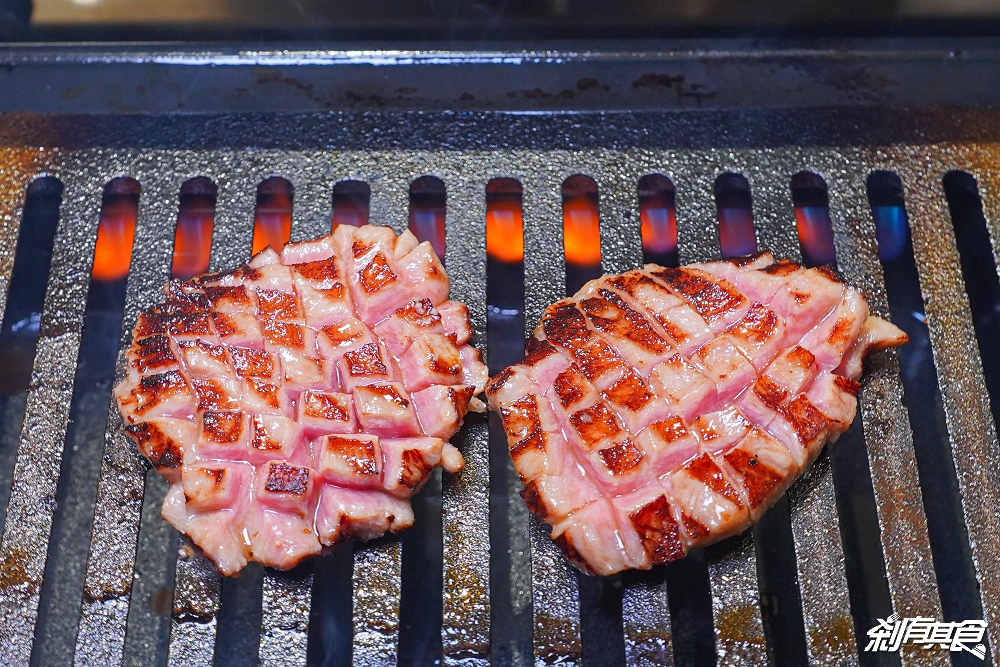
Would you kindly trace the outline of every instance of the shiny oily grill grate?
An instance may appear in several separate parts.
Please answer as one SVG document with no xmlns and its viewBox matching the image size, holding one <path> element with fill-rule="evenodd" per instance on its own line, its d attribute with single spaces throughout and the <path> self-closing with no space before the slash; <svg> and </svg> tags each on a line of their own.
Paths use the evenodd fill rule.
<svg viewBox="0 0 1000 667">
<path fill-rule="evenodd" d="M 804 169 L 825 179 L 840 271 L 864 290 L 875 314 L 890 315 L 866 181 L 877 169 L 896 173 L 902 182 L 936 385 L 916 388 L 933 396 L 939 390 L 953 475 L 954 526 L 978 598 L 960 600 L 987 621 L 990 642 L 1000 628 L 1000 478 L 997 439 L 973 314 L 942 176 L 955 169 L 976 177 L 992 243 L 1000 238 L 1000 144 L 991 141 L 994 117 L 965 111 L 892 111 L 886 135 L 864 119 L 871 111 L 767 112 L 753 118 L 719 112 L 510 116 L 502 114 L 300 114 L 286 118 L 246 116 L 72 119 L 7 113 L 0 146 L 0 294 L 8 295 L 29 184 L 43 174 L 56 177 L 63 189 L 28 389 L 5 395 L 1 437 L 11 483 L 0 550 L 0 648 L 2 664 L 173 665 L 238 664 L 248 654 L 261 665 L 302 665 L 318 656 L 361 665 L 424 664 L 425 655 L 440 655 L 446 664 L 720 664 L 882 664 L 861 650 L 875 615 L 944 617 L 958 613 L 923 507 L 948 499 L 922 497 L 912 417 L 903 405 L 906 374 L 894 352 L 875 357 L 860 393 L 858 421 L 838 446 L 861 454 L 861 477 L 870 473 L 873 518 L 867 543 L 853 525 L 862 512 L 843 491 L 858 473 L 831 453 L 794 485 L 775 522 L 711 548 L 685 563 L 598 584 L 577 575 L 522 506 L 500 442 L 485 418 L 470 418 L 457 439 L 469 465 L 440 483 L 441 573 L 415 571 L 404 538 L 385 539 L 339 552 L 287 573 L 251 569 L 241 580 L 222 582 L 209 563 L 157 516 L 166 484 L 150 471 L 125 435 L 106 386 L 100 403 L 76 392 L 94 249 L 104 187 L 114 177 L 129 175 L 141 185 L 138 221 L 118 341 L 127 344 L 137 311 L 157 302 L 169 274 L 180 185 L 203 175 L 219 187 L 210 268 L 239 265 L 250 252 L 257 183 L 278 174 L 294 186 L 293 241 L 328 233 L 332 187 L 344 178 L 366 181 L 371 187 L 370 220 L 406 228 L 409 185 L 417 177 L 433 173 L 447 186 L 446 257 L 453 298 L 468 302 L 479 345 L 491 351 L 497 338 L 487 331 L 486 185 L 491 178 L 514 177 L 523 186 L 525 330 L 529 332 L 547 304 L 565 295 L 561 185 L 572 174 L 589 174 L 599 186 L 602 269 L 615 273 L 642 265 L 637 180 L 650 173 L 665 174 L 675 185 L 680 262 L 707 260 L 720 255 L 713 186 L 719 173 L 738 172 L 749 180 L 758 245 L 784 257 L 802 258 L 788 179 Z M 321 580 L 336 568 L 354 568 L 345 620 L 320 611 Z M 406 570 L 441 580 L 440 603 L 404 594 Z M 427 639 L 400 621 L 421 617 L 429 608 L 440 647 L 402 646 Z M 946 664 L 948 652 L 903 649 L 902 664 Z M 918 128 L 961 126 L 962 141 L 928 140 Z M 883 569 L 884 607 L 864 571 L 873 556 Z M 708 581 L 704 595 L 682 596 L 687 575 Z M 719 123 L 753 125 L 746 135 L 718 135 Z M 710 617 L 707 658 L 693 620 Z M 773 570 L 783 561 L 792 565 L 776 592 Z M 423 520 L 436 521 L 434 481 Z M 784 520 L 790 544 L 768 541 Z M 805 648 L 801 653 L 784 641 L 789 631 Z M 799 619 L 799 630 L 779 627 L 786 618 Z M 309 128 L 304 140 L 290 139 L 296 128 Z M 117 354 L 115 379 L 123 374 L 123 355 Z M 271 138 L 270 126 L 290 124 Z"/>
</svg>

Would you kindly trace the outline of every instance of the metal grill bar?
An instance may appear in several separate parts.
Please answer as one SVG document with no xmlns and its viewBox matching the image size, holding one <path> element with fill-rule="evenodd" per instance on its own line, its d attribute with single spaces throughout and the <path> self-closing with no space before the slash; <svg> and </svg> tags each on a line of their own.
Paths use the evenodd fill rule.
<svg viewBox="0 0 1000 667">
<path fill-rule="evenodd" d="M 911 431 L 903 403 L 897 356 L 891 352 L 873 359 L 866 382 L 859 395 L 859 411 L 862 419 L 879 518 L 882 546 L 893 609 L 902 617 L 923 615 L 940 618 L 942 613 L 919 484 Z M 888 310 L 872 220 L 864 183 L 869 169 L 861 152 L 822 152 L 815 157 L 828 177 L 831 219 L 833 223 L 835 245 L 841 269 L 848 281 L 862 288 L 874 314 L 888 318 Z M 948 662 L 947 654 L 915 656 L 913 649 L 901 653 L 903 665 L 925 660 L 938 665 Z"/>
<path fill-rule="evenodd" d="M 57 152 L 50 149 L 11 147 L 0 147 L 0 314 L 6 309 L 7 300 L 25 195 L 25 185 L 36 176 L 40 176 Z"/>
<path fill-rule="evenodd" d="M 354 590 L 354 663 L 362 665 L 396 664 L 398 657 L 400 599 L 402 591 L 402 546 L 398 538 L 388 536 L 374 545 L 356 545 L 353 582 Z M 415 175 L 410 164 L 402 163 L 397 171 L 389 168 L 378 159 L 362 159 L 361 163 L 353 166 L 352 171 L 359 170 L 367 174 L 371 189 L 369 220 L 392 226 L 397 235 L 408 228 L 408 188 Z"/>
<path fill-rule="evenodd" d="M 176 563 L 172 620 L 169 643 L 169 660 L 171 665 L 212 664 L 216 646 L 217 619 L 221 604 L 221 579 L 213 564 L 183 537 Z M 231 170 L 221 171 L 212 170 L 204 172 L 218 187 L 209 268 L 215 271 L 238 265 L 249 256 L 253 229 L 255 190 L 246 188 L 246 182 L 259 182 L 266 174 L 251 156 L 232 157 Z"/>
<path fill-rule="evenodd" d="M 195 548 L 186 537 L 182 536 L 176 568 L 168 658 L 168 667 L 185 667 L 189 665 L 212 665 L 216 641 L 217 617 L 220 606 L 220 579 L 214 565 Z"/>
<path fill-rule="evenodd" d="M 12 661 L 25 663 L 29 660 L 55 505 L 55 495 L 61 467 L 60 462 L 67 426 L 80 341 L 89 267 L 98 216 L 91 200 L 72 196 L 95 188 L 91 178 L 81 169 L 69 168 L 73 176 L 64 180 L 66 198 L 56 236 L 44 310 L 28 395 L 0 552 L 6 578 L 0 598 L 0 624 L 4 627 L 5 651 Z"/>
<path fill-rule="evenodd" d="M 307 636 L 312 584 L 311 564 L 304 564 L 291 573 L 282 573 L 266 570 L 263 584 L 262 605 L 263 613 L 259 654 L 260 664 L 279 667 L 299 667 L 306 664 Z"/>
<path fill-rule="evenodd" d="M 547 305 L 565 296 L 565 266 L 562 221 L 561 186 L 564 179 L 576 172 L 571 165 L 563 165 L 567 156 L 548 154 L 546 160 L 531 160 L 529 173 L 516 173 L 524 189 L 524 213 L 525 337 L 531 336 Z M 532 516 L 529 520 L 532 572 L 533 624 L 533 644 L 536 664 L 580 665 L 582 652 L 580 634 L 579 595 L 575 571 L 552 541 L 544 525 Z"/>
<path fill-rule="evenodd" d="M 763 624 L 760 613 L 756 576 L 756 557 L 748 541 L 738 544 L 734 540 L 745 540 L 744 536 L 727 542 L 727 547 L 710 549 L 708 565 L 715 622 L 716 652 L 719 665 L 767 664 L 768 658 L 765 647 Z M 723 170 L 716 155 L 695 157 L 686 155 L 675 161 L 677 174 L 674 180 L 676 190 L 678 243 L 681 264 L 716 259 L 719 252 L 719 238 L 713 194 L 714 178 Z"/>
<path fill-rule="evenodd" d="M 490 481 L 488 427 L 485 415 L 469 414 L 461 431 L 451 440 L 462 452 L 466 460 L 466 469 L 457 475 L 446 475 L 443 485 L 443 598 L 442 641 L 445 664 L 472 667 L 489 664 L 490 631 L 490 582 L 489 501 Z M 460 163 L 450 168 L 463 179 L 447 178 L 446 255 L 447 268 L 451 283 L 451 298 L 468 304 L 471 324 L 475 333 L 474 343 L 484 350 L 486 341 L 486 311 L 485 194 L 488 175 L 464 169 Z"/>
<path fill-rule="evenodd" d="M 122 664 L 127 616 L 130 601 L 145 475 L 147 465 L 126 435 L 114 400 L 110 406 L 104 458 L 102 463 L 76 648 L 76 664 Z M 176 216 L 176 196 L 184 180 L 198 174 L 185 171 L 196 166 L 197 157 L 180 153 L 169 155 L 152 153 L 138 156 L 130 172 L 142 186 L 131 268 L 128 278 L 127 293 L 116 374 L 116 383 L 125 376 L 124 353 L 131 341 L 131 332 L 139 310 L 157 303 L 160 288 L 168 280 Z"/>
<path fill-rule="evenodd" d="M 448 264 L 457 297 L 468 300 L 477 331 L 483 330 L 483 207 L 486 176 L 512 174 L 524 184 L 527 283 L 526 328 L 530 333 L 545 306 L 564 292 L 560 194 L 561 179 L 577 171 L 594 175 L 600 186 L 604 268 L 617 272 L 637 265 L 638 235 L 635 183 L 645 172 L 662 171 L 677 185 L 679 243 L 684 262 L 717 256 L 718 239 L 711 193 L 713 176 L 726 169 L 741 171 L 752 180 L 760 243 L 786 256 L 798 254 L 784 177 L 806 167 L 827 178 L 838 256 L 848 279 L 864 288 L 876 313 L 887 312 L 863 178 L 877 165 L 895 169 L 909 188 L 914 243 L 969 534 L 992 638 L 996 636 L 998 595 L 985 575 L 1000 567 L 994 526 L 1000 480 L 991 468 L 997 445 L 951 229 L 941 196 L 940 175 L 925 165 L 997 164 L 993 147 L 973 147 L 959 153 L 926 146 L 872 156 L 855 149 L 800 149 L 776 151 L 536 151 L 462 154 L 396 151 L 183 153 L 167 151 L 68 154 L 58 166 L 67 188 L 11 501 L 0 554 L 8 574 L 13 546 L 28 546 L 44 566 L 52 510 L 37 512 L 38 501 L 54 494 L 71 390 L 101 189 L 108 172 L 132 172 L 144 187 L 121 340 L 127 344 L 137 311 L 160 300 L 159 289 L 168 274 L 179 186 L 187 177 L 213 172 L 220 188 L 213 266 L 220 268 L 244 261 L 249 245 L 253 189 L 245 187 L 277 166 L 296 173 L 295 238 L 308 238 L 328 231 L 331 173 L 347 173 L 373 184 L 371 217 L 404 228 L 405 191 L 414 176 L 436 172 L 448 185 Z M 939 616 L 941 611 L 898 370 L 892 354 L 878 360 L 860 397 L 892 602 L 901 615 Z M 122 665 L 133 631 L 128 611 L 146 602 L 131 591 L 146 467 L 122 432 L 116 408 L 111 407 L 76 654 L 78 664 Z M 448 662 L 484 664 L 488 645 L 487 458 L 485 424 L 473 419 L 462 435 L 470 468 L 445 485 L 444 646 Z M 856 662 L 851 628 L 840 634 L 848 605 L 832 476 L 827 468 L 817 467 L 792 490 L 791 514 L 810 661 L 824 665 Z M 709 550 L 719 664 L 768 661 L 759 609 L 755 559 L 747 536 Z M 372 666 L 396 662 L 402 553 L 398 541 L 388 540 L 357 548 L 354 577 L 355 663 Z M 580 663 L 579 602 L 576 577 L 537 522 L 532 530 L 536 660 Z M 219 600 L 218 577 L 201 555 L 178 559 L 170 645 L 170 664 L 211 664 Z M 307 568 L 292 574 L 266 574 L 260 659 L 265 664 L 304 664 L 311 581 Z M 665 588 L 655 574 L 626 577 L 623 606 L 628 664 L 658 664 L 671 660 L 671 635 Z M 29 152 L 7 151 L 0 159 L 29 160 L 33 166 L 0 181 L 0 256 L 9 271 L 20 193 L 42 158 Z M 35 619 L 30 614 L 2 629 L 17 662 L 27 662 Z M 1000 216 L 992 174 L 981 166 L 978 172 L 995 242 Z M 7 615 L 26 599 L 23 591 L 0 584 L 0 608 Z M 946 659 L 946 654 L 903 654 L 904 664 Z M 454 532 L 477 520 L 482 541 Z M 217 171 L 220 158 L 237 178 Z"/>
<path fill-rule="evenodd" d="M 362 667 L 379 667 L 396 663 L 398 655 L 399 607 L 401 580 L 401 552 L 399 543 L 391 540 L 355 546 L 354 559 L 354 595 L 353 599 L 354 619 L 353 664 Z"/>
<path fill-rule="evenodd" d="M 900 149 L 876 156 L 876 161 L 895 171 L 903 181 L 916 261 L 922 293 L 938 296 L 924 301 L 936 369 L 940 377 L 949 379 L 939 382 L 959 485 L 960 496 L 990 642 L 995 656 L 1000 629 L 1000 585 L 995 575 L 1000 569 L 1000 541 L 996 529 L 1000 516 L 1000 475 L 994 463 L 1000 455 L 993 418 L 955 241 L 954 231 L 943 194 L 942 177 L 952 167 L 976 174 L 988 222 L 996 225 L 998 208 L 995 170 L 981 168 L 982 164 L 995 165 L 999 156 L 994 146 L 978 148 L 941 151 L 935 147 Z"/>
<path fill-rule="evenodd" d="M 626 156 L 617 157 L 612 163 L 601 166 L 595 177 L 599 185 L 602 264 L 605 273 L 618 273 L 642 267 L 642 249 L 637 191 L 639 178 L 646 174 L 635 161 Z M 623 577 L 622 612 L 626 664 L 638 667 L 673 664 L 674 660 L 666 582 L 661 567 L 654 572 L 633 574 Z M 661 171 L 654 168 L 649 171 Z"/>
<path fill-rule="evenodd" d="M 857 656 L 840 533 L 833 477 L 828 460 L 824 459 L 816 463 L 806 476 L 797 482 L 788 495 L 795 510 L 790 512 L 792 535 L 794 539 L 800 603 L 802 609 L 807 655 L 811 665 L 856 664 Z M 810 169 L 810 160 L 793 151 L 778 151 L 771 156 L 772 167 L 765 169 L 760 162 L 749 157 L 741 159 L 739 167 L 751 185 L 757 235 L 761 249 L 771 250 L 776 256 L 802 261 L 790 192 L 790 176 L 798 171 Z"/>
</svg>

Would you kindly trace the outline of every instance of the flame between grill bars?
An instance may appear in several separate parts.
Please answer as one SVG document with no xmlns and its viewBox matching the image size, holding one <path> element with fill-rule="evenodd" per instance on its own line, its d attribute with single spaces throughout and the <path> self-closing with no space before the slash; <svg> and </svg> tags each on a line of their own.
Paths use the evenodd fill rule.
<svg viewBox="0 0 1000 667">
<path fill-rule="evenodd" d="M 371 184 L 370 220 L 405 229 L 410 182 L 433 173 L 447 185 L 446 258 L 454 298 L 468 303 L 479 346 L 486 347 L 485 183 L 495 177 L 515 177 L 523 186 L 525 321 L 529 333 L 546 305 L 564 295 L 561 184 L 570 174 L 590 174 L 600 190 L 602 269 L 616 273 L 642 264 L 636 184 L 647 173 L 665 173 L 675 184 L 681 262 L 717 258 L 719 243 L 712 183 L 721 172 L 742 173 L 750 182 L 758 244 L 784 257 L 801 258 L 788 178 L 805 169 L 826 179 L 839 267 L 849 281 L 863 288 L 875 314 L 890 315 L 865 183 L 874 169 L 896 172 L 904 185 L 914 252 L 957 482 L 955 487 L 980 600 L 992 643 L 1000 626 L 1000 477 L 997 438 L 955 235 L 940 179 L 955 168 L 976 176 L 993 242 L 1000 238 L 1000 148 L 990 143 L 902 145 L 882 150 L 849 146 L 693 149 L 585 147 L 574 150 L 528 148 L 487 150 L 329 149 L 29 149 L 12 142 L 0 150 L 0 304 L 11 280 L 26 185 L 42 173 L 58 177 L 64 188 L 30 382 L 19 403 L 7 401 L 2 436 L 13 472 L 0 550 L 0 645 L 4 664 L 150 665 L 165 659 L 172 665 L 227 664 L 216 652 L 216 638 L 233 630 L 219 625 L 226 587 L 205 559 L 168 529 L 157 514 L 165 487 L 127 440 L 113 404 L 92 405 L 69 425 L 103 187 L 112 178 L 128 174 L 143 187 L 119 341 L 126 345 L 138 310 L 156 303 L 169 275 L 178 190 L 189 177 L 208 176 L 219 187 L 211 268 L 241 264 L 249 253 L 257 183 L 274 174 L 288 179 L 295 188 L 292 240 L 328 233 L 332 186 L 347 177 Z M 463 473 L 443 479 L 441 495 L 442 549 L 441 652 L 451 664 L 590 664 L 584 621 L 589 611 L 576 575 L 538 525 L 491 515 L 490 493 L 512 495 L 510 516 L 524 518 L 515 489 L 491 488 L 489 430 L 485 419 L 472 419 L 457 438 L 469 464 Z M 891 352 L 875 359 L 860 396 L 858 422 L 847 437 L 863 438 L 877 513 L 876 541 L 865 546 L 883 558 L 888 599 L 899 615 L 943 618 L 943 610 L 899 362 Z M 857 664 L 864 640 L 857 580 L 849 581 L 853 543 L 842 540 L 842 512 L 835 491 L 850 475 L 824 457 L 789 493 L 788 513 L 794 550 L 795 579 L 808 661 L 820 665 Z M 768 665 L 777 650 L 768 629 L 762 537 L 754 531 L 706 551 L 715 659 L 719 665 Z M 404 553 L 399 538 L 355 547 L 353 558 L 353 664 L 395 665 L 399 648 Z M 262 600 L 257 652 L 261 665 L 305 665 L 314 573 L 309 566 L 290 573 L 259 573 Z M 627 665 L 686 663 L 670 626 L 680 601 L 668 599 L 669 577 L 656 573 L 622 578 L 622 631 Z M 491 604 L 491 559 L 504 565 L 511 608 L 532 608 L 533 656 L 504 643 Z M 77 545 L 52 548 L 53 522 L 63 510 L 56 498 L 85 504 L 96 497 L 92 529 Z M 903 664 L 946 664 L 947 652 L 904 652 Z M 490 550 L 491 521 L 509 530 L 510 554 Z M 79 433 L 106 419 L 103 440 L 83 442 Z M 71 451 L 82 462 L 89 447 L 90 463 L 69 470 L 60 462 Z M 530 554 L 530 573 L 517 567 L 519 550 Z M 601 136 L 603 117 L 581 121 Z M 118 353 L 116 379 L 123 375 L 123 356 Z M 39 613 L 61 604 L 59 617 Z"/>
</svg>

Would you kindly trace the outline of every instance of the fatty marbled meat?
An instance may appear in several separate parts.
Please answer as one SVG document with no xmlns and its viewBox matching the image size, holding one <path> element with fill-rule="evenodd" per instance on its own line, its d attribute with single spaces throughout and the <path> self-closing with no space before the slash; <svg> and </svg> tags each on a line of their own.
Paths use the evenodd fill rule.
<svg viewBox="0 0 1000 667">
<path fill-rule="evenodd" d="M 767 254 L 671 269 L 655 265 L 589 282 L 576 296 L 550 305 L 528 346 L 526 357 L 495 376 L 486 387 L 490 404 L 502 417 L 514 463 L 525 487 L 522 494 L 532 512 L 552 527 L 552 537 L 578 568 L 600 575 L 671 562 L 689 551 L 743 531 L 772 505 L 829 442 L 836 440 L 854 420 L 863 358 L 869 352 L 906 343 L 906 335 L 890 323 L 871 315 L 862 294 L 825 268 L 806 268 Z"/>
<path fill-rule="evenodd" d="M 483 390 L 488 375 L 478 350 L 468 345 L 472 334 L 465 305 L 449 300 L 449 279 L 429 243 L 421 243 L 408 231 L 397 237 L 388 226 L 338 227 L 334 234 L 317 240 L 286 245 L 280 255 L 268 247 L 239 269 L 169 283 L 164 304 L 139 313 L 127 359 L 127 377 L 114 390 L 126 429 L 143 454 L 172 485 L 163 504 L 163 518 L 198 544 L 225 575 L 237 572 L 251 559 L 283 570 L 341 539 L 369 539 L 410 526 L 414 519 L 409 500 L 438 464 L 453 473 L 465 466 L 461 453 L 446 441 L 457 431 L 467 411 L 485 409 L 475 396 Z"/>
</svg>

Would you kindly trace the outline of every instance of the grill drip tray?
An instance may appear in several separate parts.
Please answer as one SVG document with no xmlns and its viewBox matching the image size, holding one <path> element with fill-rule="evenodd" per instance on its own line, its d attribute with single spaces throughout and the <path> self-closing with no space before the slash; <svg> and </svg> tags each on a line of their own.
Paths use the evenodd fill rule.
<svg viewBox="0 0 1000 667">
<path fill-rule="evenodd" d="M 24 299 L 7 286 L 45 286 L 29 380 L 0 396 L 0 473 L 12 479 L 0 550 L 0 643 L 4 664 L 153 665 L 262 664 L 431 664 L 629 664 L 875 664 L 864 651 L 866 630 L 888 615 L 987 620 L 990 640 L 1000 628 L 1000 566 L 998 447 L 991 404 L 996 359 L 988 299 L 1000 292 L 990 239 L 997 240 L 1000 114 L 971 108 L 900 109 L 883 106 L 569 114 L 404 112 L 116 116 L 15 113 L 0 115 L 0 269 L 7 319 Z M 561 185 L 572 174 L 588 174 L 599 185 L 602 270 L 615 273 L 642 265 L 637 182 L 649 173 L 665 174 L 675 184 L 680 262 L 707 260 L 720 255 L 713 184 L 722 172 L 742 173 L 750 184 L 758 245 L 780 256 L 801 259 L 789 178 L 804 169 L 825 179 L 839 268 L 847 280 L 863 288 L 875 314 L 897 318 L 910 297 L 923 330 L 909 351 L 878 355 L 869 366 L 854 427 L 809 472 L 759 527 L 673 566 L 596 583 L 575 573 L 522 505 L 499 431 L 472 415 L 456 440 L 468 462 L 465 472 L 434 481 L 423 494 L 422 537 L 441 535 L 426 548 L 400 537 L 340 550 L 288 573 L 250 568 L 238 579 L 222 582 L 204 558 L 157 516 L 166 486 L 136 453 L 109 398 L 111 381 L 124 373 L 121 353 L 138 311 L 157 302 L 169 274 L 180 186 L 192 177 L 207 176 L 218 188 L 211 268 L 239 265 L 249 256 L 257 185 L 271 175 L 286 177 L 294 187 L 293 241 L 329 233 L 332 186 L 347 178 L 371 185 L 370 220 L 405 229 L 410 183 L 429 173 L 442 179 L 447 191 L 446 257 L 454 298 L 469 303 L 471 319 L 495 371 L 512 347 L 486 306 L 487 266 L 485 247 L 486 183 L 494 177 L 515 177 L 523 186 L 525 330 L 530 332 L 546 304 L 565 296 Z M 99 295 L 89 279 L 104 186 L 124 174 L 141 186 L 133 260 L 123 295 Z M 913 248 L 908 271 L 881 261 L 866 181 L 877 169 L 895 173 L 902 183 Z M 27 186 L 46 174 L 62 187 L 49 268 L 31 277 L 27 236 L 43 220 Z M 941 182 L 954 169 L 975 176 L 983 206 L 962 209 Z M 903 664 L 946 664 L 950 654 L 911 647 L 902 653 Z M 124 303 L 122 319 L 103 305 Z"/>
</svg>

